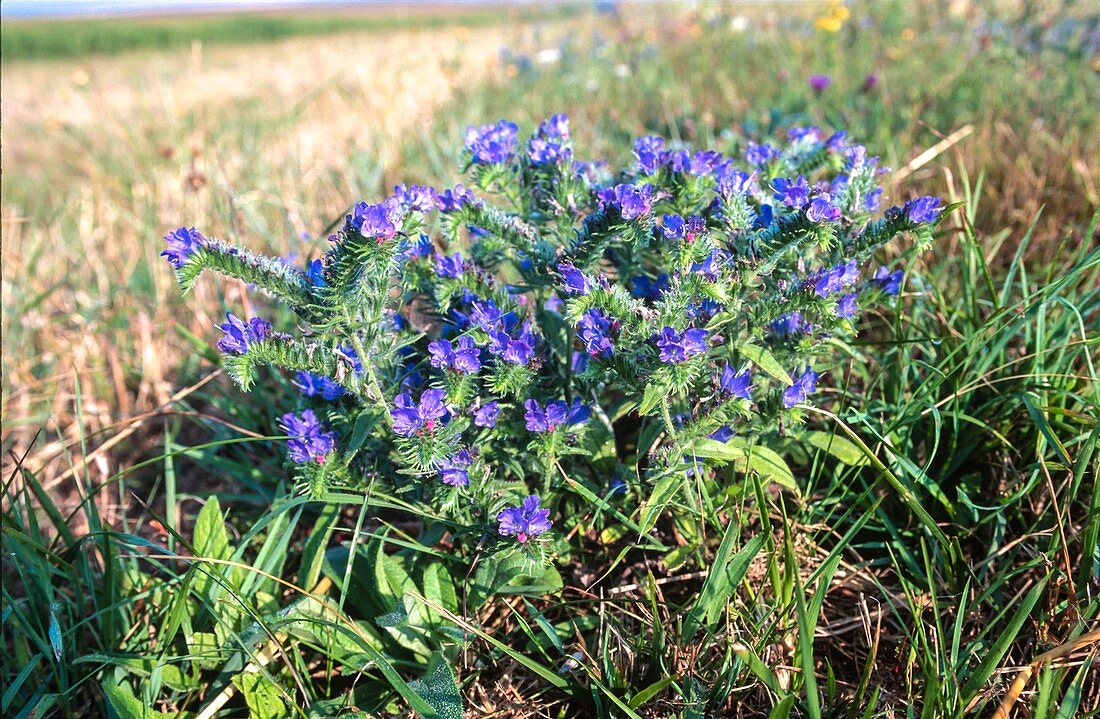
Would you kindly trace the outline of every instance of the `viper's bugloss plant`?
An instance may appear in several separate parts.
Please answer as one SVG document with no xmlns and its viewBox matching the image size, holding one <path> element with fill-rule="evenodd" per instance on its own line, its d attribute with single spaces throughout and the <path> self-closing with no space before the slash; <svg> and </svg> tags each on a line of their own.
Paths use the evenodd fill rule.
<svg viewBox="0 0 1100 719">
<path fill-rule="evenodd" d="M 455 543 L 476 543 L 491 551 L 517 547 L 544 557 L 562 493 L 579 482 L 592 496 L 613 498 L 628 516 L 647 501 L 656 482 L 697 481 L 725 462 L 751 473 L 751 454 L 781 434 L 798 438 L 807 402 L 828 400 L 831 373 L 854 334 L 860 312 L 902 291 L 902 270 L 873 266 L 874 252 L 904 232 L 926 245 L 944 209 L 938 198 L 921 197 L 877 216 L 883 167 L 841 132 L 826 136 L 819 128 L 792 128 L 783 147 L 750 141 L 737 158 L 709 149 L 693 151 L 652 135 L 636 139 L 632 166 L 610 171 L 602 164 L 576 161 L 566 117 L 555 114 L 523 144 L 510 121 L 469 128 L 464 142 L 469 184 L 442 190 L 400 184 L 384 202 L 355 204 L 324 256 L 301 271 L 183 228 L 168 234 L 166 255 L 186 291 L 206 268 L 245 280 L 297 313 L 303 336 L 278 333 L 265 321 L 228 315 L 219 345 L 228 374 L 246 391 L 253 387 L 261 364 L 287 371 L 301 392 L 299 412 L 283 416 L 290 458 L 304 486 L 314 493 L 382 485 L 445 520 Z"/>
</svg>

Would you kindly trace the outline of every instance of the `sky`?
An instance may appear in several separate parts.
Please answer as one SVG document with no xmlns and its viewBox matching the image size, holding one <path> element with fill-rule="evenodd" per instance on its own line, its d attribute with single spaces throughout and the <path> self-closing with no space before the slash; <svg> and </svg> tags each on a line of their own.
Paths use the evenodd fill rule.
<svg viewBox="0 0 1100 719">
<path fill-rule="evenodd" d="M 285 7 L 302 7 L 320 4 L 330 5 L 345 4 L 357 4 L 363 0 L 325 0 L 321 3 L 304 0 L 0 0 L 0 17 L 46 17 L 105 16 L 139 13 L 164 13 L 197 12 L 220 10 L 263 9 Z M 373 2 L 385 2 L 388 0 L 369 0 Z"/>
</svg>

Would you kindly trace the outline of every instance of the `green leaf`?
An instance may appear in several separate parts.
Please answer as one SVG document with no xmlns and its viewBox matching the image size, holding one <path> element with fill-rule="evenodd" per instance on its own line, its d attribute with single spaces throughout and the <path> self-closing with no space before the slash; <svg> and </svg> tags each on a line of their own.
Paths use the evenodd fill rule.
<svg viewBox="0 0 1100 719">
<path fill-rule="evenodd" d="M 228 537 L 218 499 L 212 495 L 205 502 L 196 519 L 193 544 L 196 558 L 227 560 L 231 554 Z M 211 575 L 218 574 L 225 574 L 226 566 L 214 563 L 201 563 L 194 581 L 195 589 L 202 596 L 209 598 L 218 584 Z"/>
<path fill-rule="evenodd" d="M 778 453 L 766 447 L 751 444 L 742 438 L 734 437 L 724 443 L 709 439 L 696 439 L 688 452 L 697 457 L 732 463 L 739 471 L 746 472 L 751 469 L 767 480 L 798 492 L 798 487 L 793 474 L 786 462 Z"/>
<path fill-rule="evenodd" d="M 171 715 L 146 707 L 144 703 L 135 697 L 131 689 L 127 684 L 119 683 L 107 679 L 101 685 L 107 700 L 108 713 L 112 716 L 121 719 L 167 719 Z"/>
<path fill-rule="evenodd" d="M 439 719 L 464 719 L 462 696 L 450 667 L 438 651 L 432 655 L 427 671 L 422 679 L 412 681 L 409 685 L 435 712 Z"/>
<path fill-rule="evenodd" d="M 731 523 L 727 529 L 696 602 L 688 614 L 685 623 L 684 634 L 686 638 L 693 635 L 701 623 L 711 629 L 718 621 L 727 603 L 747 573 L 751 563 L 765 543 L 765 537 L 762 533 L 749 540 L 741 550 L 733 555 L 733 547 L 739 534 L 740 527 Z"/>
<path fill-rule="evenodd" d="M 821 431 L 812 431 L 806 433 L 807 442 L 812 446 L 829 454 L 845 465 L 852 466 L 860 466 L 868 464 L 869 460 L 863 452 L 856 444 L 845 438 L 833 433 Z"/>
<path fill-rule="evenodd" d="M 250 719 L 279 719 L 287 715 L 287 709 L 281 697 L 281 693 L 268 677 L 259 672 L 246 672 L 234 676 L 232 681 L 240 690 L 245 699 L 249 712 Z"/>
<path fill-rule="evenodd" d="M 793 382 L 787 371 L 778 361 L 771 352 L 764 348 L 747 343 L 738 345 L 737 350 L 744 357 L 752 362 L 768 375 L 787 386 L 791 386 Z"/>
<path fill-rule="evenodd" d="M 649 383 L 645 388 L 642 401 L 638 409 L 638 413 L 642 415 L 648 415 L 669 393 L 668 388 L 662 384 L 656 383 Z"/>
<path fill-rule="evenodd" d="M 682 475 L 674 473 L 660 478 L 656 483 L 642 510 L 639 525 L 641 535 L 648 534 L 654 527 L 658 518 L 683 484 L 684 480 Z"/>
</svg>

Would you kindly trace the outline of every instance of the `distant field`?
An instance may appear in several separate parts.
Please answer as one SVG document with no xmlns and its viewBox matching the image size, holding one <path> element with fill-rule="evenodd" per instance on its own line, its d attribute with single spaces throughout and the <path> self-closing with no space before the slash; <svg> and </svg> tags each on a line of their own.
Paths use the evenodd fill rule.
<svg viewBox="0 0 1100 719">
<path fill-rule="evenodd" d="M 5 62 L 59 58 L 74 58 L 92 54 L 114 54 L 144 48 L 168 48 L 185 46 L 194 41 L 212 44 L 262 43 L 296 36 L 319 35 L 344 31 L 382 32 L 413 27 L 428 29 L 452 25 L 481 26 L 501 22 L 510 16 L 517 22 L 565 14 L 577 6 L 488 7 L 474 3 L 424 6 L 406 5 L 352 9 L 289 12 L 208 14 L 192 16 L 106 18 L 59 20 L 5 20 L 0 43 Z"/>
</svg>

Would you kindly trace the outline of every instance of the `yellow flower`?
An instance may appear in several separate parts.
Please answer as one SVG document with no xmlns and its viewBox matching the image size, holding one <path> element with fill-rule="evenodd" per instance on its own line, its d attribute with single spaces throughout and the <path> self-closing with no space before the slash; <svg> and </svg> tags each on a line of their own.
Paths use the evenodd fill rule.
<svg viewBox="0 0 1100 719">
<path fill-rule="evenodd" d="M 837 32 L 843 27 L 843 21 L 833 16 L 823 16 L 816 19 L 814 23 L 815 29 L 828 32 Z"/>
</svg>

